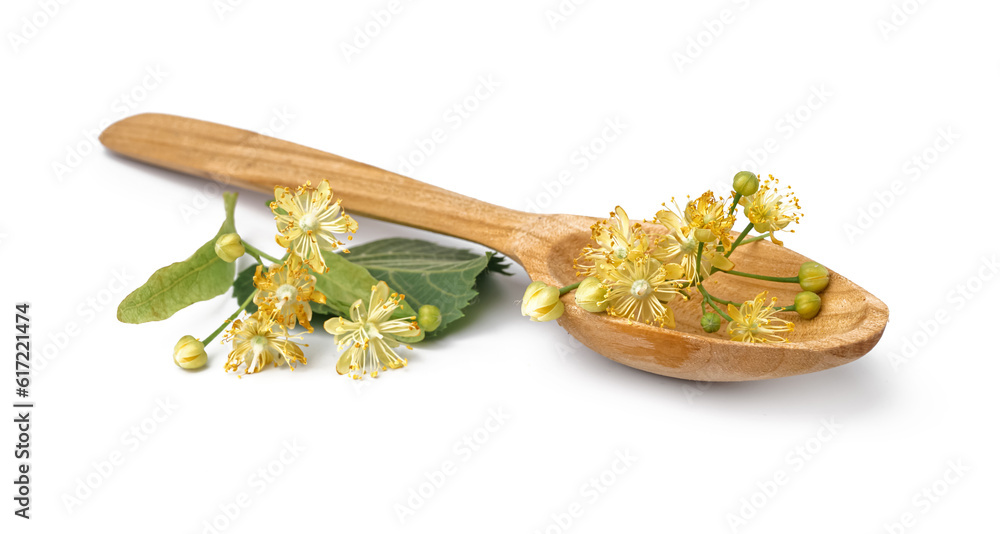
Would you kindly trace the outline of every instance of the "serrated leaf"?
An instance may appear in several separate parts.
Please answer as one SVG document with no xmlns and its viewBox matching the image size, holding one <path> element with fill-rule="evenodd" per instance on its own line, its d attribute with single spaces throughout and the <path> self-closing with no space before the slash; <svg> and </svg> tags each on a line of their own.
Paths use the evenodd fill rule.
<svg viewBox="0 0 1000 534">
<path fill-rule="evenodd" d="M 189 258 L 158 270 L 140 287 L 128 295 L 118 307 L 117 316 L 120 322 L 136 324 L 167 319 L 178 311 L 194 303 L 210 299 L 226 292 L 233 283 L 235 268 L 234 264 L 224 262 L 216 255 L 214 247 L 216 239 L 223 234 L 235 232 L 234 209 L 238 193 L 224 193 L 226 218 L 217 235 L 204 244 Z"/>
<path fill-rule="evenodd" d="M 514 274 L 508 271 L 511 266 L 506 257 L 494 252 L 487 252 L 489 259 L 488 265 L 484 271 L 482 271 L 481 275 L 486 275 L 490 273 L 497 273 L 506 276 L 511 276 Z"/>
<path fill-rule="evenodd" d="M 442 313 L 442 323 L 433 334 L 439 334 L 447 325 L 463 316 L 462 310 L 476 297 L 475 283 L 478 275 L 486 269 L 490 262 L 491 254 L 479 255 L 467 250 L 444 247 L 427 241 L 399 238 L 390 238 L 350 248 L 352 253 L 346 255 L 352 264 L 365 267 L 372 276 L 384 281 L 395 290 L 406 295 L 405 301 L 417 308 L 425 304 L 437 306 Z M 501 273 L 500 264 L 496 264 Z"/>
</svg>

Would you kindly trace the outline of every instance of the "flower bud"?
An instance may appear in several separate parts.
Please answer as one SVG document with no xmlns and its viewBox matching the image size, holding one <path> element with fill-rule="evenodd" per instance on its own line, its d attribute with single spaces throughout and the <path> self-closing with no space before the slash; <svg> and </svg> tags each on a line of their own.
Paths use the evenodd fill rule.
<svg viewBox="0 0 1000 534">
<path fill-rule="evenodd" d="M 245 254 L 245 248 L 239 235 L 235 233 L 229 233 L 223 235 L 218 238 L 215 244 L 215 251 L 218 257 L 227 263 L 231 263 Z"/>
<path fill-rule="evenodd" d="M 817 293 L 822 291 L 829 285 L 829 272 L 827 268 L 816 262 L 806 262 L 800 267 L 799 276 L 799 281 L 800 285 L 803 290 Z"/>
<path fill-rule="evenodd" d="M 427 332 L 432 332 L 438 328 L 441 324 L 442 320 L 440 309 L 438 307 L 431 305 L 424 305 L 419 308 L 417 316 L 417 322 L 420 328 Z"/>
<path fill-rule="evenodd" d="M 176 364 L 182 368 L 187 369 L 197 369 L 203 367 L 207 362 L 207 355 L 203 343 L 189 335 L 184 335 L 177 343 L 174 348 L 173 358 Z"/>
<path fill-rule="evenodd" d="M 607 290 L 596 277 L 587 277 L 581 282 L 574 295 L 577 305 L 586 311 L 593 313 L 605 312 L 609 304 L 606 300 L 607 296 Z"/>
<path fill-rule="evenodd" d="M 722 321 L 721 317 L 717 314 L 713 312 L 708 312 L 703 315 L 701 319 L 701 325 L 704 331 L 708 333 L 714 333 L 720 330 Z"/>
<path fill-rule="evenodd" d="M 797 294 L 795 298 L 795 310 L 799 315 L 805 319 L 811 319 L 817 316 L 820 311 L 822 306 L 821 297 L 815 293 L 810 291 L 804 291 Z"/>
<path fill-rule="evenodd" d="M 747 171 L 741 171 L 734 176 L 733 187 L 735 192 L 743 196 L 750 196 L 757 192 L 759 188 L 759 179 L 754 173 Z"/>
<path fill-rule="evenodd" d="M 548 285 L 543 282 L 536 281 L 531 283 L 526 290 L 522 302 L 522 315 L 527 316 L 533 321 L 544 322 L 556 319 L 564 313 L 564 305 L 560 299 L 559 289 Z"/>
</svg>

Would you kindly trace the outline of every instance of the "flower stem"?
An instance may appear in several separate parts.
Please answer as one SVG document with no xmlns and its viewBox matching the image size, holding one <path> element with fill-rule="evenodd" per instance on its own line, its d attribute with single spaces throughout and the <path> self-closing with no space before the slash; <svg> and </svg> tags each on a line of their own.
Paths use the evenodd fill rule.
<svg viewBox="0 0 1000 534">
<path fill-rule="evenodd" d="M 695 279 L 690 280 L 686 286 L 682 286 L 685 288 L 689 288 L 696 285 L 696 279 L 700 277 L 701 265 L 702 256 L 704 247 L 704 242 L 699 242 L 699 246 L 697 251 L 696 262 L 696 273 L 694 277 Z M 709 274 L 711 274 L 711 270 Z"/>
<path fill-rule="evenodd" d="M 259 290 L 256 290 L 248 296 L 234 313 L 227 319 L 213 332 L 201 342 L 204 344 L 208 344 L 222 332 L 226 326 L 234 320 L 241 312 L 245 310 Z"/>
<path fill-rule="evenodd" d="M 741 306 L 741 304 L 716 297 L 706 292 L 705 293 L 711 300 L 721 304 L 732 305 L 737 307 Z"/>
<path fill-rule="evenodd" d="M 564 295 L 570 291 L 577 289 L 582 282 L 582 281 L 560 288 L 560 297 Z"/>
<path fill-rule="evenodd" d="M 732 318 L 718 307 L 715 303 L 713 298 L 702 285 L 698 284 L 698 288 L 703 295 L 703 302 L 707 302 L 719 315 L 728 321 L 732 321 Z"/>
<path fill-rule="evenodd" d="M 793 305 L 786 306 L 777 308 L 775 308 L 776 311 L 781 312 L 792 312 L 796 311 L 796 307 L 793 303 Z"/>
<path fill-rule="evenodd" d="M 274 263 L 281 263 L 282 261 L 271 256 L 265 253 L 259 249 L 251 245 L 245 241 L 243 241 L 243 245 L 247 252 L 261 263 L 260 258 L 262 257 Z"/>
<path fill-rule="evenodd" d="M 737 247 L 741 245 L 748 234 L 753 227 L 753 223 L 749 223 L 733 244 L 729 252 L 725 255 L 727 258 L 735 251 Z"/>
<path fill-rule="evenodd" d="M 732 216 L 735 211 L 738 204 L 742 196 L 739 192 L 734 192 L 734 196 L 733 203 L 729 211 L 729 216 Z"/>
<path fill-rule="evenodd" d="M 798 276 L 790 277 L 780 277 L 760 275 L 731 270 L 732 271 L 722 271 L 728 274 L 733 275 L 760 280 L 787 283 L 799 283 L 799 279 Z"/>
<path fill-rule="evenodd" d="M 740 245 L 745 245 L 754 242 L 771 237 L 772 234 L 770 232 L 765 234 L 760 235 L 750 238 L 744 240 Z"/>
</svg>

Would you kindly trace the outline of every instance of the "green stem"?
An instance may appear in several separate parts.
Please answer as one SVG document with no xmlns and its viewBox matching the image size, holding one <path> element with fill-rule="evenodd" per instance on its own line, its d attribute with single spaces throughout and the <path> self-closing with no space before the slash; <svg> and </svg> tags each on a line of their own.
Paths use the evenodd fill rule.
<svg viewBox="0 0 1000 534">
<path fill-rule="evenodd" d="M 721 304 L 732 305 L 738 307 L 742 304 L 727 300 L 718 298 L 710 294 L 709 295 L 706 290 L 706 295 L 713 301 L 717 302 Z"/>
<path fill-rule="evenodd" d="M 700 269 L 702 257 L 704 246 L 704 242 L 699 242 L 699 245 L 696 258 L 696 273 L 695 278 L 698 278 L 700 275 Z M 681 286 L 685 289 L 696 285 L 695 280 L 690 280 L 687 285 Z"/>
<path fill-rule="evenodd" d="M 243 241 L 244 249 L 249 253 L 258 260 L 258 263 L 264 263 L 260 261 L 260 256 L 274 263 L 280 263 L 283 261 L 269 255 L 257 248 L 251 245 L 245 241 Z"/>
<path fill-rule="evenodd" d="M 769 233 L 753 237 L 754 238 L 745 239 L 741 244 L 741 245 L 745 245 L 754 242 L 771 237 L 771 233 L 769 231 Z"/>
<path fill-rule="evenodd" d="M 748 234 L 753 228 L 753 223 L 749 223 L 733 244 L 729 252 L 725 255 L 727 258 L 735 251 L 737 247 L 741 245 Z"/>
<path fill-rule="evenodd" d="M 252 300 L 259 290 L 256 290 L 248 296 L 239 307 L 239 309 L 235 312 L 226 320 L 213 332 L 201 342 L 204 344 L 208 344 L 222 332 L 228 324 L 232 322 L 241 312 L 243 312 Z"/>
<path fill-rule="evenodd" d="M 792 312 L 796 311 L 796 307 L 793 303 L 793 305 L 786 306 L 777 308 L 775 308 L 776 311 L 781 312 Z"/>
<path fill-rule="evenodd" d="M 743 198 L 741 194 L 735 191 L 733 203 L 729 211 L 729 216 L 732 216 L 735 211 L 740 199 Z"/>
<path fill-rule="evenodd" d="M 760 280 L 787 283 L 799 283 L 799 279 L 798 276 L 790 277 L 780 277 L 760 275 L 731 270 L 732 271 L 722 271 L 728 274 L 733 275 Z"/>
<path fill-rule="evenodd" d="M 577 289 L 582 282 L 582 281 L 560 288 L 560 297 L 564 295 L 570 291 Z"/>
<path fill-rule="evenodd" d="M 702 285 L 698 285 L 698 289 L 702 292 L 704 298 L 703 302 L 707 302 L 719 315 L 728 321 L 732 321 L 731 317 L 720 309 L 715 303 L 713 298 Z"/>
</svg>

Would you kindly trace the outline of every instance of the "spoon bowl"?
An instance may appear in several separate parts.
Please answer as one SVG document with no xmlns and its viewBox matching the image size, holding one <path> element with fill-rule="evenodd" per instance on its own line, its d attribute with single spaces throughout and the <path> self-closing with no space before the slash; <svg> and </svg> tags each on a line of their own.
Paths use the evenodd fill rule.
<svg viewBox="0 0 1000 534">
<path fill-rule="evenodd" d="M 532 279 L 563 287 L 578 281 L 572 262 L 591 238 L 590 226 L 599 219 L 573 215 L 538 215 L 502 208 L 335 155 L 241 129 L 171 115 L 143 113 L 114 123 L 101 134 L 101 142 L 112 151 L 139 161 L 231 185 L 271 193 L 275 185 L 295 187 L 307 181 L 328 181 L 349 212 L 462 238 L 496 249 L 524 267 Z M 675 331 L 584 311 L 573 303 L 573 293 L 563 296 L 566 312 L 557 322 L 586 346 L 618 363 L 660 375 L 700 381 L 746 381 L 802 374 L 826 369 L 854 361 L 870 351 L 880 339 L 888 320 L 888 309 L 879 299 L 831 270 L 830 285 L 822 294 L 823 310 L 814 320 L 796 320 L 788 343 L 752 344 L 730 341 L 723 331 L 708 335 L 700 328 L 700 299 L 673 302 L 677 326 Z M 791 250 L 762 240 L 738 248 L 731 257 L 741 270 L 776 276 L 793 276 L 808 259 Z M 791 302 L 800 289 L 794 284 L 763 281 L 717 273 L 704 282 L 709 290 L 739 303 L 767 290 L 782 302 Z M 644 228 L 651 233 L 659 231 L 658 225 L 646 223 Z"/>
</svg>

